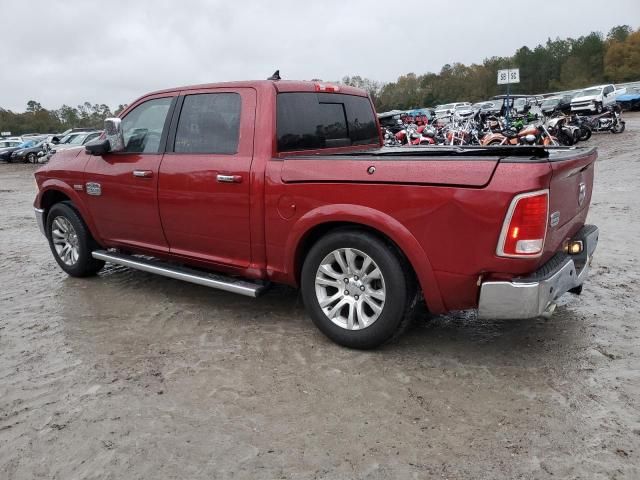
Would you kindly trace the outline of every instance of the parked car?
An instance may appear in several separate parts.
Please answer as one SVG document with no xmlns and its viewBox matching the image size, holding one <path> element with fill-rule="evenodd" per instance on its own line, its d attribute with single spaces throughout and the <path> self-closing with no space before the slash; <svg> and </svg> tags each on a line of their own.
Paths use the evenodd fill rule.
<svg viewBox="0 0 640 480">
<path fill-rule="evenodd" d="M 486 101 L 484 102 L 480 102 L 476 103 L 471 106 L 474 111 L 479 112 L 485 114 L 499 114 L 502 106 L 502 102 L 490 101 Z"/>
<path fill-rule="evenodd" d="M 574 112 L 595 113 L 599 114 L 603 112 L 605 108 L 615 103 L 617 94 L 614 85 L 610 84 L 591 87 L 583 90 L 571 100 L 571 110 Z M 617 93 L 623 93 L 622 91 Z"/>
<path fill-rule="evenodd" d="M 565 150 L 524 147 L 454 147 L 384 149 L 373 104 L 364 90 L 321 83 L 268 80 L 202 85 L 159 91 L 132 102 L 118 118 L 105 121 L 106 136 L 79 149 L 61 151 L 35 173 L 38 190 L 34 204 L 37 221 L 60 268 L 74 277 L 94 275 L 108 262 L 254 297 L 276 282 L 300 287 L 307 311 L 320 330 L 337 343 L 354 348 L 373 348 L 401 333 L 408 323 L 420 297 L 433 314 L 478 307 L 480 318 L 528 318 L 551 312 L 558 297 L 569 291 L 579 294 L 598 240 L 598 228 L 585 225 L 592 190 L 596 149 Z"/>
<path fill-rule="evenodd" d="M 102 133 L 102 131 L 89 131 L 87 132 L 82 132 L 70 134 L 67 137 L 64 142 L 60 142 L 56 145 L 54 147 L 51 153 L 55 153 L 66 149 L 73 148 L 81 147 L 91 141 L 99 137 Z"/>
<path fill-rule="evenodd" d="M 16 147 L 22 143 L 23 143 L 23 141 L 18 139 L 19 140 L 12 140 L 8 139 L 10 140 L 0 140 L 0 149 L 10 148 L 12 147 Z"/>
<path fill-rule="evenodd" d="M 38 163 L 38 153 L 46 151 L 47 146 L 46 139 L 31 139 L 33 140 L 28 140 L 12 151 L 9 162 L 13 162 Z"/>
<path fill-rule="evenodd" d="M 0 149 L 0 160 L 3 160 L 7 162 L 11 162 L 12 154 L 16 151 L 24 148 L 28 148 L 38 143 L 38 141 L 31 139 L 25 139 L 27 140 L 18 142 L 12 146 Z"/>
<path fill-rule="evenodd" d="M 446 117 L 452 115 L 458 107 L 462 106 L 466 107 L 470 107 L 472 105 L 468 102 L 456 102 L 458 103 L 453 103 L 441 105 L 436 107 L 435 112 L 435 118 L 441 118 Z"/>
<path fill-rule="evenodd" d="M 571 110 L 571 100 L 572 96 L 569 94 L 561 95 L 549 97 L 545 99 L 542 103 L 541 110 L 544 115 L 548 116 L 556 112 L 569 113 Z"/>
<path fill-rule="evenodd" d="M 640 110 L 640 87 L 634 87 L 626 90 L 628 91 L 625 94 L 619 95 L 616 98 L 617 103 L 621 106 L 623 110 Z"/>
</svg>

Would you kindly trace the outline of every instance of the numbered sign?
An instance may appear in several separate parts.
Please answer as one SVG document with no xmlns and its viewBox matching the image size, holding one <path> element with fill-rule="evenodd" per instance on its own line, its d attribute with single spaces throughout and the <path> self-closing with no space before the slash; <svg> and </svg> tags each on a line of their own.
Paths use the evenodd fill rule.
<svg viewBox="0 0 640 480">
<path fill-rule="evenodd" d="M 497 78 L 497 82 L 499 85 L 504 84 L 520 83 L 519 68 L 514 68 L 512 69 L 508 69 L 498 70 Z"/>
</svg>

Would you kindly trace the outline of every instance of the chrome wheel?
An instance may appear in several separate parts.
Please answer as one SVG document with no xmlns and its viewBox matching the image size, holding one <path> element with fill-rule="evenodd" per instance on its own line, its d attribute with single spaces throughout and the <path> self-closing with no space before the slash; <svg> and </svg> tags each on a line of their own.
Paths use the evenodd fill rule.
<svg viewBox="0 0 640 480">
<path fill-rule="evenodd" d="M 63 263 L 67 265 L 72 266 L 77 263 L 79 256 L 79 243 L 77 234 L 73 226 L 69 220 L 62 216 L 58 216 L 53 221 L 51 225 L 51 236 L 53 245 L 58 256 Z"/>
<path fill-rule="evenodd" d="M 317 270 L 315 280 L 315 292 L 320 307 L 328 319 L 338 326 L 348 330 L 359 330 L 370 326 L 379 318 L 384 308 L 386 297 L 385 281 L 381 271 L 373 259 L 360 250 L 349 248 L 340 248 L 328 254 L 323 260 Z"/>
</svg>

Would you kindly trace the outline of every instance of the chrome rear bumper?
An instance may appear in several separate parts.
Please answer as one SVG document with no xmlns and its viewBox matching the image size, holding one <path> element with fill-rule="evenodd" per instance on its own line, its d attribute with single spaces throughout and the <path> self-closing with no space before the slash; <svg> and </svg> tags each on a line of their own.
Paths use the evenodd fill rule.
<svg viewBox="0 0 640 480">
<path fill-rule="evenodd" d="M 582 240 L 584 246 L 582 253 L 575 255 L 569 255 L 563 252 L 557 254 L 537 271 L 528 277 L 518 278 L 508 281 L 488 281 L 481 284 L 478 312 L 479 318 L 492 319 L 521 319 L 538 317 L 553 309 L 556 300 L 566 292 L 581 286 L 587 277 L 590 263 L 598 241 L 598 227 L 591 225 L 585 225 L 572 240 Z"/>
</svg>

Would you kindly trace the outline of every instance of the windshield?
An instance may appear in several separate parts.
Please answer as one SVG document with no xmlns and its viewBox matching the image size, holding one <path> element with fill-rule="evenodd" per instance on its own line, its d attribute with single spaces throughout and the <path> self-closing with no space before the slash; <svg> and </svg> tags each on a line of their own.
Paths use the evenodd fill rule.
<svg viewBox="0 0 640 480">
<path fill-rule="evenodd" d="M 596 96 L 601 94 L 602 90 L 602 88 L 590 88 L 592 89 L 587 89 L 582 91 L 579 96 Z"/>
<path fill-rule="evenodd" d="M 438 110 L 447 110 L 452 109 L 454 108 L 454 104 L 446 104 L 439 107 Z"/>
<path fill-rule="evenodd" d="M 83 135 L 78 135 L 72 136 L 70 140 L 66 143 L 70 145 L 82 145 L 82 144 L 84 140 L 87 136 L 87 134 L 81 134 Z"/>
<path fill-rule="evenodd" d="M 557 105 L 560 101 L 560 99 L 558 98 L 548 98 L 550 99 L 546 99 L 542 104 L 542 106 L 553 106 Z"/>
<path fill-rule="evenodd" d="M 69 134 L 67 135 L 66 135 L 60 139 L 59 144 L 66 144 L 70 142 L 76 137 L 79 135 L 77 134 Z"/>
</svg>

